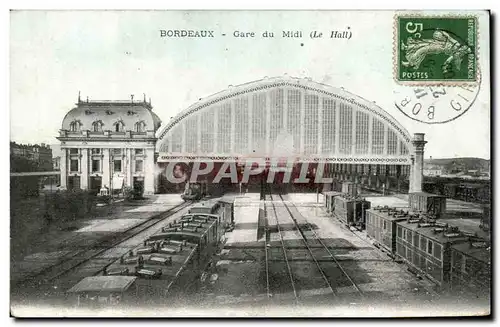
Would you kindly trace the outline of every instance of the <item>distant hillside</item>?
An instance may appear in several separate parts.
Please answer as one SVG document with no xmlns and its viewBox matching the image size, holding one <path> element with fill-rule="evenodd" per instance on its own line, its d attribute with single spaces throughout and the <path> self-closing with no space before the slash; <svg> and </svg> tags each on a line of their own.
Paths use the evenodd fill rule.
<svg viewBox="0 0 500 327">
<path fill-rule="evenodd" d="M 464 158 L 452 158 L 430 159 L 425 159 L 424 162 L 426 164 L 444 166 L 444 170 L 451 171 L 458 170 L 463 171 L 472 170 L 489 171 L 490 167 L 490 160 L 479 158 L 466 157 Z"/>
</svg>

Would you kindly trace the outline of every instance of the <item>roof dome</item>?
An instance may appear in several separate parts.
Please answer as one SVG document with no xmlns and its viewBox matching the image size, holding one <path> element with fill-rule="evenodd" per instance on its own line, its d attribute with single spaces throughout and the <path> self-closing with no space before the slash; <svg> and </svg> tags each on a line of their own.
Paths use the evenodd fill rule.
<svg viewBox="0 0 500 327">
<path fill-rule="evenodd" d="M 161 120 L 152 110 L 151 104 L 146 102 L 116 101 L 79 101 L 76 108 L 71 109 L 64 118 L 62 124 L 62 130 L 71 130 L 70 125 L 74 122 L 78 122 L 80 126 L 80 130 L 92 130 L 95 123 L 99 122 L 101 126 L 102 130 L 113 130 L 113 126 L 118 123 L 121 123 L 124 131 L 131 130 L 135 130 L 136 123 L 142 123 L 144 131 L 155 131 L 161 126 Z"/>
</svg>

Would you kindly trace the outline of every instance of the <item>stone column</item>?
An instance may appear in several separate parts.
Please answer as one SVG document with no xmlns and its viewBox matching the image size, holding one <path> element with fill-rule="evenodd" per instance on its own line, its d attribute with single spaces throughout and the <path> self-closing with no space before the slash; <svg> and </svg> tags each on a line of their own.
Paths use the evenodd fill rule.
<svg viewBox="0 0 500 327">
<path fill-rule="evenodd" d="M 271 156 L 272 147 L 274 142 L 272 141 L 270 136 L 271 134 L 271 92 L 268 91 L 266 95 L 265 110 L 265 125 L 266 123 L 265 132 L 265 149 L 264 149 L 266 156 Z"/>
<path fill-rule="evenodd" d="M 415 158 L 413 154 L 410 157 L 411 165 L 410 163 L 409 176 L 409 188 L 408 193 L 409 193 L 413 192 L 414 188 L 414 164 Z"/>
<path fill-rule="evenodd" d="M 305 124 L 303 124 L 305 117 L 305 93 L 300 95 L 300 109 L 299 107 L 300 113 L 300 148 L 299 146 L 300 152 L 298 153 L 302 154 L 304 153 L 305 145 Z"/>
<path fill-rule="evenodd" d="M 60 165 L 60 188 L 65 190 L 66 188 L 67 190 L 67 176 L 68 172 L 67 163 L 68 159 L 67 158 L 67 149 L 63 148 L 61 152 Z"/>
<path fill-rule="evenodd" d="M 214 136 L 213 143 L 214 141 L 213 146 L 212 152 L 217 154 L 218 150 L 218 131 L 219 113 L 219 109 L 217 106 L 214 111 L 213 118 L 214 116 L 214 125 L 213 134 Z"/>
<path fill-rule="evenodd" d="M 144 164 L 144 193 L 145 195 L 149 195 L 154 194 L 155 188 L 154 176 L 155 172 L 154 154 L 154 148 L 147 148 L 145 153 Z"/>
<path fill-rule="evenodd" d="M 87 190 L 89 185 L 88 186 L 89 178 L 89 149 L 85 148 L 81 149 L 82 154 L 81 163 L 81 184 L 80 186 L 82 190 Z"/>
<path fill-rule="evenodd" d="M 102 186 L 106 186 L 109 190 L 111 190 L 110 177 L 110 149 L 102 149 L 103 153 L 102 170 Z"/>
<path fill-rule="evenodd" d="M 317 149 L 316 151 L 319 156 L 323 153 L 323 148 L 322 150 L 323 144 L 323 101 L 322 97 L 318 96 L 318 113 L 317 111 L 318 117 L 318 128 L 317 132 L 318 136 L 317 145 Z"/>
<path fill-rule="evenodd" d="M 414 149 L 415 160 L 414 165 L 414 175 L 413 192 L 422 192 L 423 177 L 424 157 L 424 147 L 427 142 L 423 139 L 425 134 L 421 133 L 415 133 L 412 142 Z"/>
<path fill-rule="evenodd" d="M 126 172 L 127 180 L 126 186 L 134 187 L 133 186 L 133 172 L 135 168 L 135 164 L 134 166 L 135 161 L 133 161 L 133 152 L 135 152 L 135 149 L 131 148 L 128 148 L 126 149 L 127 153 L 127 159 L 128 165 L 127 163 L 127 168 Z"/>
</svg>

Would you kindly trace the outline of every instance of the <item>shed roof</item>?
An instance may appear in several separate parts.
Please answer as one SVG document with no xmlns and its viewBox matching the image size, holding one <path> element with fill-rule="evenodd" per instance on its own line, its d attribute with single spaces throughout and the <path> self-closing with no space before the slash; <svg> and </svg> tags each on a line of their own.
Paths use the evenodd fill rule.
<svg viewBox="0 0 500 327">
<path fill-rule="evenodd" d="M 131 276 L 93 276 L 85 278 L 75 285 L 69 290 L 66 292 L 71 293 L 96 292 L 124 292 L 133 284 L 137 277 Z"/>
<path fill-rule="evenodd" d="M 413 223 L 405 221 L 400 221 L 402 222 L 398 222 L 398 225 L 414 231 L 432 240 L 442 244 L 449 243 L 456 243 L 468 241 L 468 236 L 447 237 L 443 232 L 434 232 L 434 228 L 438 227 L 418 227 L 418 223 Z"/>
<path fill-rule="evenodd" d="M 390 215 L 386 212 L 378 210 L 376 210 L 373 208 L 365 210 L 374 214 L 381 218 L 391 221 L 397 221 L 406 220 L 409 218 L 407 217 L 398 217 L 391 215 Z"/>
</svg>

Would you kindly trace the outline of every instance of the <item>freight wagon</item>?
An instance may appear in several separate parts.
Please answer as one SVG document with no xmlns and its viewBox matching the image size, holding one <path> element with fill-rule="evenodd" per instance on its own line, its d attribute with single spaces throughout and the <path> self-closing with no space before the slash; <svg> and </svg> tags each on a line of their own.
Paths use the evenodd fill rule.
<svg viewBox="0 0 500 327">
<path fill-rule="evenodd" d="M 334 197 L 334 215 L 343 223 L 348 226 L 355 226 L 359 229 L 365 229 L 365 211 L 370 208 L 371 203 L 363 198 L 359 197 L 353 197 L 349 195 L 344 194 Z"/>
<path fill-rule="evenodd" d="M 340 192 L 332 191 L 328 191 L 323 193 L 325 198 L 325 204 L 324 202 L 326 212 L 329 213 L 333 213 L 335 207 L 335 203 L 334 201 L 335 197 L 342 195 L 342 193 Z"/>
<path fill-rule="evenodd" d="M 407 263 L 412 271 L 427 277 L 438 285 L 443 286 L 447 284 L 450 280 L 450 253 L 452 245 L 467 242 L 469 236 L 457 229 L 431 220 L 419 219 L 397 222 L 396 249 L 397 256 Z"/>
<path fill-rule="evenodd" d="M 167 304 L 172 305 L 186 300 L 199 289 L 201 275 L 210 263 L 214 255 L 218 250 L 227 222 L 232 217 L 217 213 L 213 214 L 192 212 L 183 216 L 177 221 L 172 222 L 157 233 L 145 239 L 143 243 L 122 256 L 103 271 L 103 276 L 93 279 L 85 279 L 67 292 L 77 296 L 79 303 L 83 299 L 86 304 L 102 301 L 108 301 L 105 303 L 123 302 L 130 305 L 140 304 Z M 202 207 L 207 208 L 222 208 L 216 203 L 208 203 Z M 108 294 L 100 299 L 95 294 Z M 109 287 L 115 283 L 117 287 Z"/>
<path fill-rule="evenodd" d="M 417 213 L 422 213 L 431 215 L 436 218 L 440 218 L 444 214 L 446 210 L 446 197 L 434 194 L 427 193 L 423 192 L 413 192 L 409 194 L 409 205 L 410 211 Z"/>
<path fill-rule="evenodd" d="M 377 206 L 366 211 L 366 228 L 367 236 L 374 240 L 374 245 L 376 246 L 393 258 L 396 252 L 396 230 L 397 222 L 406 220 L 409 218 L 413 218 L 414 216 L 403 210 L 399 210 L 395 208 Z"/>
<path fill-rule="evenodd" d="M 450 286 L 451 290 L 460 293 L 471 294 L 483 298 L 491 292 L 491 244 L 480 239 L 472 239 L 468 242 L 454 245 L 451 248 L 451 279 Z"/>
<path fill-rule="evenodd" d="M 486 294 L 491 284 L 490 249 L 490 241 L 480 238 L 476 234 L 466 232 L 423 214 L 417 214 L 389 207 L 376 207 L 366 211 L 366 225 L 367 235 L 374 240 L 375 245 L 396 259 L 405 262 L 408 266 L 410 271 L 428 278 L 438 285 L 468 294 Z"/>
</svg>

